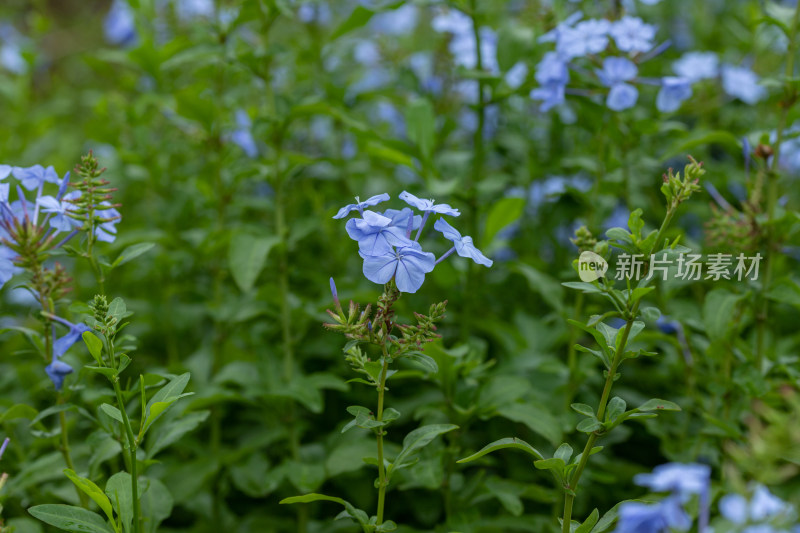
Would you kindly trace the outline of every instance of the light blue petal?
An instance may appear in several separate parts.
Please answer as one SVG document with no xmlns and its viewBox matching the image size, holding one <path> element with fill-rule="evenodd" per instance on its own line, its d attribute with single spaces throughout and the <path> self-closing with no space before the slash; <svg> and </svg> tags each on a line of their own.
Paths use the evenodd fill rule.
<svg viewBox="0 0 800 533">
<path fill-rule="evenodd" d="M 379 256 L 367 256 L 361 255 L 364 259 L 363 268 L 363 273 L 367 279 L 375 283 L 384 284 L 391 280 L 394 275 L 397 268 L 398 260 L 394 253 L 390 252 Z"/>
<path fill-rule="evenodd" d="M 436 221 L 434 225 L 434 229 L 441 232 L 445 238 L 453 242 L 461 241 L 461 234 L 452 226 L 445 220 L 440 218 Z"/>
<path fill-rule="evenodd" d="M 719 502 L 719 510 L 722 516 L 728 520 L 736 524 L 744 524 L 747 520 L 747 502 L 745 498 L 738 494 L 729 494 L 722 497 Z"/>
<path fill-rule="evenodd" d="M 632 85 L 622 83 L 618 83 L 613 86 L 609 92 L 606 103 L 609 108 L 615 111 L 621 111 L 634 106 L 638 98 L 638 90 Z"/>
</svg>

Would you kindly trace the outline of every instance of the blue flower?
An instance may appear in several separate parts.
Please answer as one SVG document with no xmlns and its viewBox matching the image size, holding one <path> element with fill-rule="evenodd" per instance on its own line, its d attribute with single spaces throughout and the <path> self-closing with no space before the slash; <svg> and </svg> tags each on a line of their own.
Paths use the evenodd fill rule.
<svg viewBox="0 0 800 533">
<path fill-rule="evenodd" d="M 633 62 L 625 58 L 617 57 L 609 57 L 604 60 L 602 69 L 595 70 L 599 79 L 602 84 L 610 88 L 606 101 L 606 105 L 612 110 L 619 111 L 632 107 L 636 102 L 638 98 L 638 90 L 633 86 L 624 82 L 634 79 L 638 73 L 638 68 Z"/>
<path fill-rule="evenodd" d="M 762 86 L 758 85 L 759 78 L 753 71 L 746 67 L 742 67 L 726 64 L 721 67 L 722 87 L 726 94 L 739 99 L 744 102 L 751 105 L 756 103 L 766 96 L 766 89 Z"/>
<path fill-rule="evenodd" d="M 390 226 L 401 228 L 407 232 L 419 229 L 422 221 L 422 216 L 413 214 L 413 212 L 410 208 L 406 207 L 401 210 L 391 209 L 387 209 L 381 214 L 391 220 Z M 409 227 L 409 221 L 411 221 L 411 225 Z"/>
<path fill-rule="evenodd" d="M 414 293 L 420 288 L 424 281 L 425 275 L 433 270 L 435 263 L 435 256 L 431 253 L 424 252 L 417 245 L 396 248 L 385 251 L 379 255 L 366 255 L 360 252 L 360 254 L 364 260 L 363 267 L 363 273 L 370 281 L 380 284 L 385 284 L 393 278 L 397 287 L 401 292 Z"/>
<path fill-rule="evenodd" d="M 14 276 L 20 269 L 14 265 L 13 261 L 17 256 L 17 254 L 7 247 L 0 244 L 0 288 Z"/>
<path fill-rule="evenodd" d="M 22 182 L 23 187 L 30 191 L 40 188 L 46 182 L 59 184 L 60 180 L 52 165 L 46 168 L 38 164 L 28 168 L 14 167 L 12 171 L 15 177 Z"/>
<path fill-rule="evenodd" d="M 373 206 L 390 199 L 389 193 L 383 193 L 372 197 L 362 202 L 360 201 L 359 197 L 355 197 L 357 204 L 349 204 L 341 208 L 333 218 L 336 219 L 341 219 L 348 215 L 351 211 L 356 210 L 363 214 L 363 211 L 365 207 Z"/>
<path fill-rule="evenodd" d="M 460 233 L 447 222 L 443 219 L 438 219 L 434 225 L 434 229 L 441 232 L 445 238 L 453 242 L 454 244 L 453 248 L 442 256 L 436 263 L 440 262 L 454 251 L 460 256 L 471 259 L 477 263 L 490 268 L 494 262 L 485 256 L 474 246 L 472 238 L 468 236 L 462 237 Z"/>
<path fill-rule="evenodd" d="M 666 533 L 670 527 L 683 531 L 688 530 L 691 525 L 691 520 L 681 506 L 678 500 L 673 497 L 669 497 L 655 504 L 647 504 L 636 502 L 623 502 L 619 509 L 619 520 L 614 533 Z"/>
<path fill-rule="evenodd" d="M 683 500 L 688 499 L 692 494 L 701 495 L 709 492 L 711 471 L 709 466 L 701 464 L 693 464 L 669 463 L 655 467 L 652 473 L 635 475 L 634 482 L 639 485 L 647 487 L 656 492 L 671 492 L 678 495 Z"/>
<path fill-rule="evenodd" d="M 45 367 L 45 371 L 55 385 L 56 390 L 61 390 L 65 377 L 74 371 L 70 365 L 59 360 L 55 360 Z"/>
<path fill-rule="evenodd" d="M 108 42 L 112 44 L 125 46 L 135 44 L 137 37 L 134 15 L 131 6 L 124 0 L 114 0 L 104 20 L 103 24 L 105 37 Z"/>
<path fill-rule="evenodd" d="M 566 27 L 559 33 L 556 44 L 556 50 L 560 57 L 567 60 L 592 54 L 596 54 L 605 50 L 609 43 L 608 34 L 612 24 L 606 19 L 589 19 L 578 23 L 574 28 Z"/>
<path fill-rule="evenodd" d="M 420 199 L 404 190 L 398 197 L 410 205 L 425 213 L 429 213 L 431 212 L 443 215 L 459 216 L 460 212 L 447 204 L 442 204 L 434 205 L 434 200 Z"/>
<path fill-rule="evenodd" d="M 712 52 L 688 52 L 672 64 L 673 70 L 679 77 L 687 79 L 693 83 L 705 79 L 709 79 L 717 77 L 719 73 L 719 60 L 716 54 Z"/>
<path fill-rule="evenodd" d="M 673 112 L 680 108 L 681 104 L 692 95 L 692 89 L 689 80 L 685 78 L 673 77 L 664 77 L 662 80 L 662 85 L 657 96 L 656 105 L 657 109 L 662 112 Z"/>
<path fill-rule="evenodd" d="M 375 32 L 391 35 L 402 35 L 410 33 L 416 26 L 418 15 L 418 9 L 416 5 L 412 4 L 404 4 L 396 9 L 375 14 L 372 18 L 370 23 Z"/>
<path fill-rule="evenodd" d="M 719 509 L 722 516 L 730 522 L 737 525 L 748 525 L 742 533 L 775 533 L 787 531 L 786 527 L 788 523 L 796 524 L 796 515 L 794 507 L 775 496 L 763 485 L 758 484 L 752 491 L 749 501 L 743 496 L 738 494 L 729 494 L 722 497 L 719 503 Z M 780 524 L 782 528 L 775 528 Z"/>
<path fill-rule="evenodd" d="M 347 221 L 346 230 L 349 236 L 358 243 L 360 252 L 367 255 L 380 255 L 385 253 L 395 246 L 412 246 L 413 244 L 406 236 L 406 227 L 401 228 L 392 225 L 393 219 L 366 209 L 362 214 L 364 218 L 354 218 Z"/>
<path fill-rule="evenodd" d="M 505 82 L 510 88 L 515 89 L 519 88 L 524 82 L 528 73 L 528 68 L 526 64 L 522 62 L 517 62 L 512 68 L 507 71 L 504 77 Z"/>
<path fill-rule="evenodd" d="M 540 86 L 530 92 L 530 97 L 535 100 L 541 100 L 540 111 L 545 112 L 554 107 L 564 102 L 565 88 L 569 80 L 569 73 L 566 62 L 555 52 L 547 52 L 537 66 L 535 77 Z"/>
<path fill-rule="evenodd" d="M 248 157 L 255 158 L 258 154 L 258 148 L 251 131 L 252 123 L 250 118 L 246 112 L 240 109 L 235 112 L 237 128 L 231 135 L 231 141 L 242 149 Z"/>
<path fill-rule="evenodd" d="M 176 0 L 176 7 L 178 18 L 183 21 L 189 21 L 196 18 L 203 18 L 210 19 L 214 17 L 215 13 L 214 0 Z"/>
<path fill-rule="evenodd" d="M 667 316 L 661 315 L 656 322 L 657 328 L 663 333 L 669 335 L 674 335 L 678 333 L 682 328 L 680 322 L 668 318 Z"/>
<path fill-rule="evenodd" d="M 13 170 L 11 166 L 9 165 L 2 164 L 1 166 L 0 164 L 0 180 L 4 180 L 5 179 L 11 174 L 12 170 Z"/>
<path fill-rule="evenodd" d="M 609 34 L 613 37 L 618 49 L 624 52 L 648 52 L 653 46 L 653 41 L 656 31 L 656 27 L 645 23 L 637 17 L 626 16 L 610 25 Z"/>
<path fill-rule="evenodd" d="M 61 358 L 71 346 L 75 344 L 81 338 L 83 333 L 91 330 L 92 329 L 83 324 L 73 324 L 57 317 L 53 319 L 69 327 L 69 332 L 63 336 L 55 340 L 53 344 L 53 358 Z"/>
<path fill-rule="evenodd" d="M 53 215 L 49 221 L 50 226 L 60 232 L 66 232 L 82 225 L 82 221 L 71 218 L 70 213 L 77 208 L 70 200 L 77 199 L 81 195 L 80 191 L 74 191 L 64 196 L 61 200 L 51 196 L 44 196 L 37 199 L 37 204 L 43 213 L 48 213 Z"/>
</svg>

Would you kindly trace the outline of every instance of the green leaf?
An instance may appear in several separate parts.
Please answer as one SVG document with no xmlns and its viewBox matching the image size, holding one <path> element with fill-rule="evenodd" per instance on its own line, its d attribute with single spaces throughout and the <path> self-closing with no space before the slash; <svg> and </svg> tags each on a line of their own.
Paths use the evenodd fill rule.
<svg viewBox="0 0 800 533">
<path fill-rule="evenodd" d="M 531 289 L 540 294 L 545 302 L 557 311 L 563 310 L 564 291 L 561 283 L 547 274 L 541 272 L 529 265 L 520 262 L 513 264 L 512 270 L 521 274 L 525 277 Z"/>
<path fill-rule="evenodd" d="M 120 518 L 125 532 L 130 532 L 133 518 L 133 505 L 131 475 L 126 472 L 118 472 L 109 478 L 106 484 L 105 493 Z"/>
<path fill-rule="evenodd" d="M 349 17 L 341 24 L 336 29 L 330 36 L 328 40 L 333 41 L 346 34 L 367 24 L 374 14 L 374 11 L 359 5 L 351 12 Z"/>
<path fill-rule="evenodd" d="M 111 503 L 108 498 L 95 483 L 88 479 L 78 476 L 72 469 L 65 469 L 63 472 L 79 489 L 90 497 L 103 511 L 111 522 L 112 526 L 117 530 L 112 509 Z"/>
<path fill-rule="evenodd" d="M 599 511 L 595 508 L 592 512 L 580 526 L 576 529 L 574 533 L 590 533 L 595 525 L 599 519 Z"/>
<path fill-rule="evenodd" d="M 435 118 L 433 108 L 430 102 L 422 97 L 414 100 L 407 106 L 405 114 L 407 129 L 407 134 L 410 140 L 419 148 L 420 152 L 425 159 L 430 159 L 432 154 L 435 142 Z"/>
<path fill-rule="evenodd" d="M 149 242 L 145 242 L 132 245 L 124 249 L 117 258 L 111 265 L 111 268 L 115 268 L 128 262 L 145 253 L 155 246 L 155 243 Z"/>
<path fill-rule="evenodd" d="M 626 408 L 626 402 L 622 398 L 618 397 L 613 397 L 609 402 L 607 406 L 605 420 L 608 421 L 612 421 L 624 412 Z"/>
<path fill-rule="evenodd" d="M 424 368 L 428 372 L 432 374 L 437 374 L 439 370 L 438 366 L 435 360 L 431 357 L 421 352 L 411 352 L 403 356 L 418 364 Z"/>
<path fill-rule="evenodd" d="M 573 453 L 572 447 L 566 443 L 562 443 L 554 453 L 554 457 L 562 460 L 565 464 L 568 463 Z"/>
<path fill-rule="evenodd" d="M 342 498 L 328 496 L 316 493 L 312 493 L 301 496 L 296 496 L 283 499 L 278 503 L 283 504 L 306 503 L 317 501 L 329 501 L 338 503 L 344 506 L 350 516 L 358 521 L 363 526 L 368 525 L 369 519 L 365 512 L 356 508 L 351 504 Z"/>
<path fill-rule="evenodd" d="M 777 280 L 771 284 L 766 296 L 768 298 L 774 301 L 791 305 L 800 309 L 800 284 L 790 278 L 784 278 Z"/>
<path fill-rule="evenodd" d="M 528 453 L 537 459 L 544 459 L 543 455 L 529 444 L 526 442 L 520 439 L 513 437 L 500 439 L 489 444 L 477 452 L 465 458 L 458 460 L 457 463 L 464 463 L 473 461 L 486 455 L 502 449 L 511 448 L 522 450 Z"/>
<path fill-rule="evenodd" d="M 660 410 L 667 411 L 681 411 L 681 408 L 676 404 L 672 402 L 664 400 L 658 399 L 650 399 L 636 409 L 637 411 L 644 412 Z"/>
<path fill-rule="evenodd" d="M 118 325 L 121 320 L 127 316 L 127 308 L 125 303 L 123 299 L 119 297 L 113 299 L 108 308 L 108 315 L 116 319 Z"/>
<path fill-rule="evenodd" d="M 195 429 L 208 418 L 210 411 L 199 411 L 190 413 L 161 427 L 157 434 L 152 439 L 152 443 L 147 451 L 147 457 L 152 458 L 159 452 L 177 441 L 187 433 Z"/>
<path fill-rule="evenodd" d="M 434 438 L 442 434 L 455 430 L 458 426 L 451 424 L 431 424 L 416 429 L 410 432 L 404 439 L 402 449 L 388 469 L 386 474 L 388 478 L 395 469 L 404 467 L 408 457 L 429 444 Z"/>
<path fill-rule="evenodd" d="M 123 418 L 121 412 L 118 408 L 106 403 L 102 403 L 99 409 L 112 418 L 120 423 L 124 423 Z"/>
<path fill-rule="evenodd" d="M 79 507 L 60 504 L 45 504 L 32 507 L 27 511 L 33 516 L 41 521 L 65 531 L 80 533 L 111 533 L 114 531 L 107 524 L 103 518 L 98 514 Z"/>
<path fill-rule="evenodd" d="M 143 519 L 142 533 L 158 533 L 160 523 L 171 515 L 174 503 L 172 495 L 165 485 L 159 479 L 148 478 L 144 476 L 140 478 L 139 485 L 145 485 L 146 489 L 140 492 L 141 508 Z"/>
<path fill-rule="evenodd" d="M 484 248 L 488 248 L 499 231 L 520 218 L 522 214 L 526 201 L 522 198 L 504 198 L 495 203 L 489 212 L 486 222 L 482 242 Z"/>
<path fill-rule="evenodd" d="M 17 419 L 23 418 L 32 420 L 37 418 L 38 412 L 35 408 L 25 404 L 15 404 L 0 414 L 0 423 Z"/>
<path fill-rule="evenodd" d="M 82 333 L 82 337 L 90 353 L 97 363 L 102 366 L 102 353 L 103 343 L 94 333 L 87 331 Z"/>
<path fill-rule="evenodd" d="M 281 240 L 276 236 L 255 236 L 246 234 L 236 233 L 231 238 L 228 253 L 228 262 L 232 277 L 242 292 L 250 292 L 265 264 L 269 251 Z"/>
<path fill-rule="evenodd" d="M 723 338 L 733 326 L 733 321 L 729 320 L 734 314 L 737 303 L 746 295 L 742 294 L 735 294 L 724 289 L 715 289 L 706 294 L 703 306 L 703 319 L 707 333 L 712 340 Z"/>
<path fill-rule="evenodd" d="M 576 429 L 577 431 L 587 433 L 592 433 L 599 430 L 603 429 L 603 424 L 598 421 L 593 415 L 592 417 L 583 419 L 577 424 Z"/>
<path fill-rule="evenodd" d="M 530 429 L 545 438 L 554 446 L 560 442 L 562 437 L 562 433 L 560 421 L 555 417 L 547 407 L 537 401 L 529 401 L 523 402 L 515 401 L 499 407 L 495 410 L 498 415 L 513 421 L 525 424 Z"/>
<path fill-rule="evenodd" d="M 590 406 L 586 404 L 578 403 L 574 403 L 569 406 L 577 412 L 586 416 L 592 417 L 595 416 L 594 409 Z"/>
</svg>

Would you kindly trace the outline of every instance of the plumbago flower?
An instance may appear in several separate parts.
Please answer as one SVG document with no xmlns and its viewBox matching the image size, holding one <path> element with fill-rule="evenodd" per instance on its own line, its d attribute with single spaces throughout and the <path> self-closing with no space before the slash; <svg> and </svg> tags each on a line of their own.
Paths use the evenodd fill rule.
<svg viewBox="0 0 800 533">
<path fill-rule="evenodd" d="M 363 209 L 388 200 L 388 193 L 374 196 L 363 202 L 356 198 L 356 203 L 343 206 L 333 218 L 340 219 L 357 210 L 362 217 L 348 220 L 345 227 L 349 236 L 358 243 L 360 256 L 364 259 L 363 272 L 367 279 L 376 283 L 385 284 L 392 280 L 400 292 L 415 293 L 424 282 L 425 275 L 433 270 L 434 266 L 451 254 L 453 250 L 446 253 L 437 261 L 433 253 L 425 252 L 419 243 L 420 237 L 430 215 L 460 216 L 460 212 L 446 204 L 437 204 L 432 200 L 419 198 L 405 191 L 399 195 L 406 203 L 420 211 L 423 215 L 417 215 L 408 207 L 398 210 L 388 209 L 383 213 Z M 486 266 L 490 266 L 492 262 L 475 248 L 470 237 L 463 237 L 447 223 L 450 233 L 446 237 L 455 243 L 454 250 L 460 254 Z M 443 219 L 439 219 L 433 228 L 438 229 Z M 415 237 L 410 239 L 415 229 Z"/>
<path fill-rule="evenodd" d="M 719 502 L 719 509 L 722 519 L 715 523 L 715 529 L 720 526 L 719 530 L 746 533 L 800 533 L 800 527 L 797 523 L 798 517 L 797 508 L 773 495 L 764 485 L 756 484 L 750 489 L 750 497 L 746 498 L 739 494 L 729 494 L 722 497 Z"/>
<path fill-rule="evenodd" d="M 354 418 L 343 427 L 342 432 L 358 427 L 373 432 L 376 438 L 377 460 L 364 460 L 378 469 L 378 479 L 375 486 L 378 491 L 376 515 L 370 517 L 366 512 L 339 498 L 318 494 L 310 494 L 284 499 L 280 503 L 305 503 L 321 500 L 334 501 L 346 507 L 343 514 L 358 522 L 366 533 L 392 532 L 398 527 L 392 520 L 384 520 L 386 492 L 395 471 L 414 464 L 410 457 L 436 437 L 458 428 L 451 424 L 430 424 L 415 429 L 405 437 L 401 451 L 391 460 L 384 455 L 384 438 L 388 426 L 402 415 L 394 408 L 384 408 L 386 382 L 396 371 L 389 368 L 390 363 L 403 359 L 414 361 L 430 373 L 439 371 L 435 360 L 424 353 L 424 345 L 441 337 L 436 332 L 436 323 L 443 319 L 447 302 L 432 304 L 427 314 L 414 313 L 416 324 L 401 324 L 396 321 L 393 306 L 404 292 L 415 293 L 424 283 L 425 275 L 454 251 L 485 266 L 493 264 L 473 245 L 471 237 L 464 237 L 440 217 L 433 226 L 455 245 L 437 261 L 433 253 L 424 251 L 419 240 L 430 215 L 459 216 L 459 211 L 446 204 L 436 204 L 433 200 L 421 199 L 405 191 L 399 197 L 410 206 L 399 210 L 388 209 L 381 213 L 364 209 L 389 200 L 388 193 L 374 196 L 363 202 L 356 198 L 356 203 L 343 206 L 333 218 L 342 219 L 355 210 L 360 216 L 346 221 L 347 234 L 358 243 L 360 256 L 364 259 L 363 272 L 370 281 L 384 285 L 384 290 L 373 309 L 371 304 L 362 309 L 351 300 L 347 312 L 343 309 L 334 280 L 330 278 L 330 288 L 336 311 L 327 311 L 333 322 L 323 324 L 326 328 L 343 334 L 348 341 L 344 348 L 345 360 L 360 377 L 350 381 L 366 384 L 378 392 L 377 409 L 351 405 L 347 410 Z M 412 208 L 419 210 L 422 214 L 415 214 Z"/>
<path fill-rule="evenodd" d="M 88 257 L 95 268 L 100 270 L 91 252 L 91 244 L 96 241 L 112 242 L 116 237 L 116 226 L 121 215 L 110 201 L 112 189 L 106 187 L 108 182 L 100 179 L 96 160 L 90 155 L 83 159 L 77 170 L 82 179 L 77 183 L 70 183 L 70 172 L 60 178 L 52 166 L 13 167 L 9 165 L 0 165 L 0 288 L 16 274 L 26 271 L 31 275 L 26 285 L 41 306 L 41 319 L 43 323 L 45 371 L 58 391 L 62 388 L 65 377 L 74 371 L 61 358 L 88 328 L 83 325 L 76 325 L 56 315 L 55 302 L 63 299 L 70 289 L 70 279 L 65 270 L 58 262 L 50 266 L 50 255 L 82 232 L 86 233 L 87 252 L 80 253 L 75 247 L 68 249 L 69 253 Z M 64 325 L 69 332 L 56 339 L 56 324 Z M 44 194 L 49 187 L 54 189 L 52 194 Z M 77 190 L 66 192 L 70 185 Z M 36 196 L 28 198 L 26 190 Z M 10 177 L 18 183 L 12 184 Z"/>
<path fill-rule="evenodd" d="M 619 520 L 615 533 L 657 533 L 669 531 L 671 528 L 678 531 L 688 531 L 692 524 L 692 520 L 684 509 L 684 505 L 694 496 L 699 496 L 700 522 L 699 531 L 705 531 L 708 525 L 708 510 L 710 502 L 710 466 L 699 464 L 691 464 L 669 463 L 655 468 L 651 474 L 639 474 L 634 479 L 636 484 L 649 488 L 655 492 L 670 492 L 669 496 L 654 504 L 648 504 L 637 502 L 623 502 L 619 509 Z"/>
<path fill-rule="evenodd" d="M 606 106 L 613 111 L 622 111 L 633 107 L 640 96 L 636 85 L 651 85 L 660 87 L 656 100 L 656 108 L 662 112 L 675 112 L 692 94 L 690 80 L 678 75 L 652 79 L 638 77 L 639 64 L 659 54 L 668 46 L 668 42 L 656 45 L 655 39 L 657 28 L 636 17 L 626 16 L 616 21 L 604 19 L 592 19 L 582 20 L 583 14 L 578 11 L 540 38 L 540 42 L 553 42 L 556 50 L 545 53 L 537 67 L 535 77 L 540 86 L 530 92 L 530 98 L 541 102 L 539 109 L 544 112 L 565 102 L 565 94 L 595 95 L 599 92 L 591 88 L 567 89 L 570 79 L 569 70 L 581 74 L 589 85 L 598 84 L 609 91 L 605 95 Z M 599 63 L 603 68 L 590 68 Z"/>
</svg>

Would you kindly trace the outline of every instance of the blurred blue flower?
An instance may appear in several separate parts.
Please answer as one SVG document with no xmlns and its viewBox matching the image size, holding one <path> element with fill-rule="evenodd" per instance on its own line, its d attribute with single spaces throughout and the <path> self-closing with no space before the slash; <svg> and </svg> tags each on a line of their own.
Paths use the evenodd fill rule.
<svg viewBox="0 0 800 533">
<path fill-rule="evenodd" d="M 357 42 L 353 50 L 353 54 L 356 61 L 363 65 L 372 66 L 379 62 L 381 57 L 379 49 L 376 43 L 372 40 L 362 39 Z"/>
<path fill-rule="evenodd" d="M 401 292 L 414 293 L 420 288 L 424 281 L 425 275 L 433 270 L 435 263 L 435 256 L 431 253 L 425 252 L 420 249 L 418 244 L 414 243 L 414 246 L 406 246 L 388 250 L 379 255 L 366 255 L 359 252 L 364 260 L 363 267 L 363 272 L 367 279 L 375 283 L 384 284 L 394 278 L 396 286 Z"/>
<path fill-rule="evenodd" d="M 673 112 L 680 108 L 683 102 L 692 96 L 692 90 L 689 79 L 677 77 L 664 77 L 661 81 L 661 88 L 657 96 L 656 103 L 657 109 L 662 112 Z"/>
<path fill-rule="evenodd" d="M 719 510 L 721 515 L 730 522 L 739 526 L 748 525 L 741 531 L 745 533 L 784 533 L 788 531 L 788 527 L 793 527 L 792 531 L 798 531 L 800 527 L 796 525 L 797 516 L 796 509 L 788 503 L 775 496 L 764 485 L 758 484 L 752 489 L 749 500 L 740 494 L 729 494 L 722 497 L 719 502 Z"/>
<path fill-rule="evenodd" d="M 23 42 L 23 38 L 17 30 L 10 24 L 0 24 L 0 64 L 7 70 L 15 74 L 24 74 L 28 69 L 28 64 L 22 55 L 21 49 Z"/>
<path fill-rule="evenodd" d="M 683 502 L 692 495 L 700 495 L 707 494 L 710 489 L 710 480 L 711 470 L 709 466 L 700 464 L 669 463 L 658 466 L 649 474 L 639 474 L 634 477 L 634 482 L 641 486 L 647 487 L 656 492 L 671 492 L 679 497 Z"/>
<path fill-rule="evenodd" d="M 716 54 L 712 52 L 688 52 L 672 64 L 673 71 L 680 77 L 687 79 L 692 83 L 705 79 L 716 78 L 719 74 L 719 60 Z"/>
<path fill-rule="evenodd" d="M 623 502 L 619 508 L 619 520 L 613 533 L 666 533 L 671 527 L 680 531 L 687 531 L 691 526 L 691 519 L 682 508 L 679 501 L 673 497 L 669 497 L 655 504 L 648 504 L 636 502 Z"/>
<path fill-rule="evenodd" d="M 721 68 L 722 86 L 725 93 L 746 103 L 751 105 L 756 103 L 765 97 L 767 92 L 765 87 L 758 85 L 759 78 L 752 70 L 746 67 L 724 64 Z"/>
<path fill-rule="evenodd" d="M 611 109 L 616 111 L 620 111 L 634 106 L 638 98 L 638 90 L 632 85 L 625 83 L 635 78 L 638 73 L 638 68 L 634 63 L 626 58 L 616 57 L 606 57 L 603 63 L 603 68 L 595 70 L 601 83 L 610 88 L 606 101 L 606 105 Z"/>
<path fill-rule="evenodd" d="M 779 166 L 784 170 L 792 174 L 800 174 L 800 122 L 795 122 L 791 127 L 785 130 L 778 152 L 779 162 Z M 770 135 L 770 143 L 777 143 L 777 134 L 774 130 Z"/>
<path fill-rule="evenodd" d="M 459 216 L 460 212 L 447 204 L 441 204 L 435 205 L 434 200 L 420 199 L 404 190 L 399 196 L 399 198 L 405 201 L 405 202 L 423 212 L 428 213 L 432 212 L 443 215 L 455 216 Z"/>
<path fill-rule="evenodd" d="M 37 164 L 33 166 L 25 168 L 19 167 L 13 167 L 12 171 L 14 175 L 22 184 L 26 189 L 30 191 L 41 188 L 45 182 L 59 184 L 60 180 L 53 166 L 49 166 L 45 169 L 42 165 Z"/>
<path fill-rule="evenodd" d="M 389 193 L 384 193 L 373 196 L 362 202 L 360 201 L 359 197 L 355 197 L 357 203 L 353 204 L 349 204 L 341 208 L 333 218 L 336 219 L 341 219 L 348 215 L 351 211 L 356 210 L 363 214 L 364 208 L 367 207 L 373 206 L 390 199 Z"/>
<path fill-rule="evenodd" d="M 61 390 L 65 377 L 74 371 L 70 365 L 59 360 L 55 360 L 45 367 L 45 372 L 54 384 L 56 390 Z"/>
<path fill-rule="evenodd" d="M 0 244 L 0 288 L 14 276 L 20 269 L 14 265 L 13 260 L 17 257 L 16 253 L 6 246 Z"/>
<path fill-rule="evenodd" d="M 240 147 L 249 157 L 254 158 L 258 155 L 258 147 L 252 133 L 252 123 L 250 118 L 246 111 L 239 109 L 235 114 L 237 129 L 231 135 L 231 141 Z"/>
<path fill-rule="evenodd" d="M 512 68 L 508 70 L 504 76 L 504 79 L 507 85 L 512 89 L 518 89 L 524 82 L 528 73 L 528 68 L 526 64 L 520 61 L 515 64 Z"/>
<path fill-rule="evenodd" d="M 656 32 L 656 27 L 645 23 L 639 17 L 625 16 L 612 24 L 608 32 L 614 40 L 618 49 L 624 52 L 646 52 L 653 48 L 653 42 Z"/>
<path fill-rule="evenodd" d="M 675 335 L 680 331 L 682 327 L 680 322 L 671 319 L 664 315 L 660 315 L 656 322 L 657 328 L 663 333 L 669 335 Z"/>
<path fill-rule="evenodd" d="M 418 9 L 416 5 L 407 2 L 396 9 L 375 14 L 371 20 L 371 27 L 378 33 L 390 35 L 404 35 L 413 31 L 416 25 L 418 16 Z"/>
<path fill-rule="evenodd" d="M 354 218 L 347 221 L 346 230 L 349 236 L 358 243 L 360 252 L 369 255 L 382 255 L 395 246 L 412 246 L 412 242 L 406 236 L 406 227 L 400 227 L 393 225 L 393 219 L 366 209 L 362 214 L 363 218 Z"/>
<path fill-rule="evenodd" d="M 110 8 L 103 22 L 104 34 L 107 41 L 112 44 L 126 46 L 135 44 L 137 37 L 134 15 L 133 10 L 126 0 L 113 0 Z"/>
<path fill-rule="evenodd" d="M 623 204 L 618 204 L 609 217 L 605 219 L 602 226 L 605 231 L 612 228 L 617 227 L 625 229 L 628 228 L 628 223 L 630 215 L 630 210 Z"/>
<path fill-rule="evenodd" d="M 453 242 L 454 246 L 435 262 L 440 262 L 448 256 L 454 251 L 460 256 L 471 259 L 478 264 L 488 267 L 492 267 L 493 261 L 488 258 L 478 249 L 474 246 L 472 238 L 468 236 L 463 236 L 445 220 L 440 218 L 434 223 L 434 229 L 441 232 L 445 238 Z"/>
<path fill-rule="evenodd" d="M 74 324 L 66 320 L 59 317 L 53 316 L 51 319 L 69 328 L 69 331 L 63 336 L 55 340 L 53 344 L 53 358 L 61 358 L 69 348 L 81 339 L 83 333 L 92 330 L 86 324 Z"/>
<path fill-rule="evenodd" d="M 569 79 L 569 73 L 566 62 L 562 60 L 556 52 L 547 52 L 537 66 L 536 71 L 535 78 L 541 87 L 531 90 L 530 97 L 535 100 L 542 100 L 540 110 L 545 112 L 555 106 L 564 102 L 565 87 Z"/>
<path fill-rule="evenodd" d="M 95 235 L 98 241 L 107 242 L 113 242 L 116 238 L 117 231 L 116 224 L 120 221 L 121 215 L 109 202 L 103 201 L 98 206 L 96 215 L 101 221 L 95 230 Z"/>
<path fill-rule="evenodd" d="M 215 15 L 215 11 L 214 0 L 175 0 L 176 4 L 176 10 L 178 18 L 184 22 L 190 21 L 197 18 L 213 19 Z"/>
<path fill-rule="evenodd" d="M 332 15 L 329 4 L 325 2 L 318 3 L 313 1 L 308 1 L 302 3 L 299 7 L 297 13 L 299 19 L 304 23 L 308 24 L 315 23 L 323 26 L 329 24 L 332 18 Z"/>
<path fill-rule="evenodd" d="M 556 51 L 562 59 L 567 60 L 592 54 L 596 54 L 605 50 L 609 42 L 608 34 L 612 24 L 607 19 L 589 19 L 576 24 L 573 28 L 565 27 L 559 32 L 556 42 Z"/>
<path fill-rule="evenodd" d="M 441 33 L 448 33 L 452 34 L 448 47 L 456 64 L 469 69 L 477 69 L 477 48 L 475 36 L 473 30 L 473 21 L 469 16 L 455 9 L 451 9 L 435 16 L 431 24 L 434 30 Z M 482 27 L 478 29 L 481 42 L 480 54 L 483 69 L 493 73 L 499 73 L 499 68 L 496 56 L 497 37 L 494 31 L 487 27 Z"/>
</svg>

